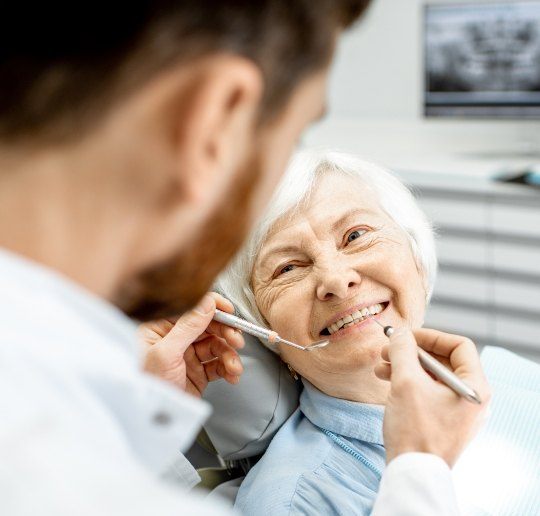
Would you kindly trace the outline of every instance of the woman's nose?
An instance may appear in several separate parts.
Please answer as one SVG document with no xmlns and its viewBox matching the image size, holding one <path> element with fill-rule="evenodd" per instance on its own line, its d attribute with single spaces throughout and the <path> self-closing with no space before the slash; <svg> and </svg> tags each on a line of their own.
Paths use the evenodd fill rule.
<svg viewBox="0 0 540 516">
<path fill-rule="evenodd" d="M 318 299 L 322 301 L 334 298 L 345 299 L 350 296 L 350 291 L 360 284 L 361 280 L 361 276 L 359 272 L 350 268 L 329 267 L 321 271 L 319 280 L 316 291 Z"/>
</svg>

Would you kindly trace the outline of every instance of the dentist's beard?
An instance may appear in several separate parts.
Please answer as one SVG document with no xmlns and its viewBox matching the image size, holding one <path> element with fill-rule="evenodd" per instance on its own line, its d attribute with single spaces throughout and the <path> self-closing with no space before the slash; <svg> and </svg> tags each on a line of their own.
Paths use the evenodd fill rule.
<svg viewBox="0 0 540 516">
<path fill-rule="evenodd" d="M 140 321 L 147 321 L 161 318 L 178 316 L 195 306 L 200 299 L 211 287 L 216 278 L 241 246 L 250 228 L 250 215 L 252 201 L 261 172 L 259 161 L 253 160 L 231 187 L 221 204 L 192 242 L 166 262 L 144 272 L 124 287 L 117 298 L 117 304 L 127 315 Z"/>
</svg>

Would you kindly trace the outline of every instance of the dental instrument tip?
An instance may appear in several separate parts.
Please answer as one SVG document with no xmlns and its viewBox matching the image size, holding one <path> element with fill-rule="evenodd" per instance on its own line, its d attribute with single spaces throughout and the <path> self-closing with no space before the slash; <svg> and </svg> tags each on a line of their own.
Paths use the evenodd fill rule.
<svg viewBox="0 0 540 516">
<path fill-rule="evenodd" d="M 282 338 L 279 336 L 276 342 L 279 342 L 304 351 L 310 351 L 324 347 L 328 345 L 330 341 L 326 340 L 317 341 L 313 343 L 306 346 L 300 346 L 300 345 Z"/>
<path fill-rule="evenodd" d="M 322 348 L 327 346 L 329 344 L 329 340 L 319 340 L 321 341 L 317 341 L 304 348 L 306 351 L 310 351 L 316 349 Z"/>
<path fill-rule="evenodd" d="M 371 320 L 372 320 L 376 323 L 381 327 L 384 328 L 384 325 L 381 323 L 370 314 L 369 316 Z"/>
<path fill-rule="evenodd" d="M 370 316 L 371 320 L 372 320 L 378 324 L 382 329 L 383 327 L 384 334 L 388 337 L 390 337 L 394 332 L 394 328 L 391 326 L 385 326 L 371 315 Z"/>
</svg>

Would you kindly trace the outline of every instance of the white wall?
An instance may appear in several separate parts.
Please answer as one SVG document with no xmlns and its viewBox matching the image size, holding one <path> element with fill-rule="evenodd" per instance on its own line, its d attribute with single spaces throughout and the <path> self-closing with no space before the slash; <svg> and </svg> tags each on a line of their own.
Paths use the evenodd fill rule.
<svg viewBox="0 0 540 516">
<path fill-rule="evenodd" d="M 459 154 L 460 152 L 486 154 L 495 151 L 499 159 L 506 159 L 508 154 L 540 149 L 540 122 L 530 121 L 525 122 L 502 120 L 485 121 L 441 119 L 424 119 L 422 115 L 423 90 L 422 21 L 423 0 L 374 0 L 369 13 L 357 27 L 342 37 L 338 50 L 330 81 L 329 102 L 329 118 L 307 136 L 307 143 L 339 146 L 365 154 L 373 151 L 374 147 L 382 147 L 391 153 L 398 154 L 406 149 L 410 153 L 439 152 Z M 430 0 L 430 3 L 447 3 L 453 0 Z"/>
<path fill-rule="evenodd" d="M 343 37 L 338 49 L 336 62 L 332 76 L 330 91 L 330 103 L 333 117 L 364 117 L 417 118 L 420 112 L 421 72 L 420 22 L 421 14 L 420 0 L 373 0 L 372 6 L 366 17 L 358 26 Z"/>
</svg>

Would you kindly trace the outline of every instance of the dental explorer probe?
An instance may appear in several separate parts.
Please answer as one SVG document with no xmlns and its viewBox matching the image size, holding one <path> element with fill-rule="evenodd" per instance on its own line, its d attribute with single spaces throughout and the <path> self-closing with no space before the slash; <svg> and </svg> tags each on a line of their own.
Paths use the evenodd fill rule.
<svg viewBox="0 0 540 516">
<path fill-rule="evenodd" d="M 428 353 L 417 345 L 419 361 L 424 369 L 432 373 L 442 382 L 452 389 L 459 395 L 474 403 L 481 404 L 482 402 L 478 394 L 455 374 L 449 370 Z M 385 326 L 376 319 L 371 316 L 371 319 L 383 328 L 384 334 L 389 338 L 395 331 L 392 326 Z"/>
<path fill-rule="evenodd" d="M 213 319 L 228 326 L 241 330 L 260 339 L 265 339 L 271 344 L 276 344 L 280 343 L 305 351 L 310 351 L 324 347 L 329 344 L 329 340 L 323 340 L 315 342 L 305 347 L 295 343 L 286 340 L 282 338 L 274 331 L 261 327 L 226 312 L 216 309 Z"/>
</svg>

